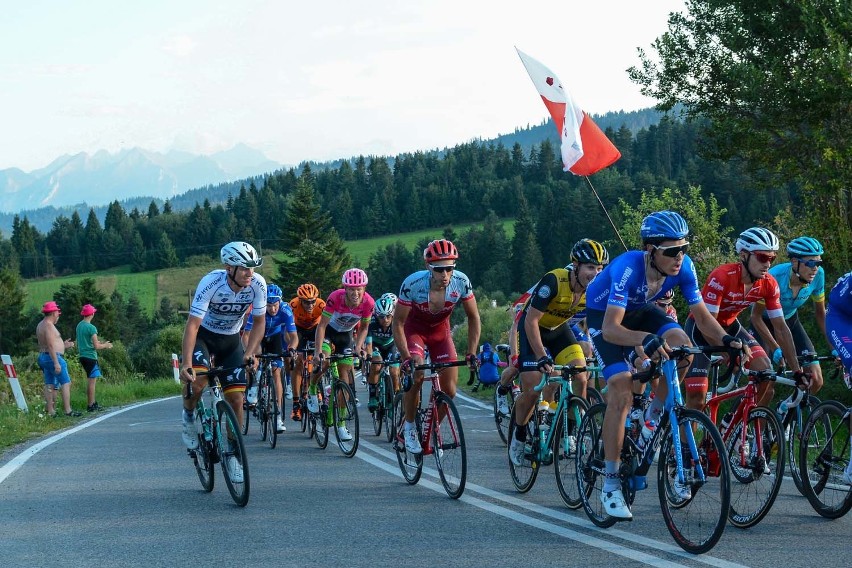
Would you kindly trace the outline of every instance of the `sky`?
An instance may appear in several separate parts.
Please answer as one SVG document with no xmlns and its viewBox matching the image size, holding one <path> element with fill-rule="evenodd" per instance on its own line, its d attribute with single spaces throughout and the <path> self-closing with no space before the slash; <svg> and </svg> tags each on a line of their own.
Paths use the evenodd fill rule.
<svg viewBox="0 0 852 568">
<path fill-rule="evenodd" d="M 652 53 L 651 43 L 666 30 L 668 13 L 683 10 L 684 0 L 623 0 L 502 2 L 473 0 L 338 1 L 154 0 L 133 3 L 98 0 L 0 0 L 0 169 L 17 167 L 30 172 L 65 154 L 140 148 L 164 152 L 174 149 L 205 155 L 245 143 L 284 165 L 362 155 L 386 155 L 451 146 L 477 138 L 489 138 L 542 122 L 547 112 L 515 51 L 515 46 L 553 70 L 581 108 L 592 114 L 654 106 L 627 77 L 626 69 L 639 63 L 637 47 Z"/>
</svg>

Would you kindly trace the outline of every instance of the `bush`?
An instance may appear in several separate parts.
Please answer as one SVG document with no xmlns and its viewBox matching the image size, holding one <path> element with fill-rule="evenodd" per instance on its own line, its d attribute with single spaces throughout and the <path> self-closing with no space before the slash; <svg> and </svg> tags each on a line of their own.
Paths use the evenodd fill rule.
<svg viewBox="0 0 852 568">
<path fill-rule="evenodd" d="M 134 365 L 127 347 L 120 341 L 117 340 L 112 342 L 114 346 L 110 349 L 98 350 L 98 358 L 103 376 L 108 380 L 120 380 L 134 376 L 135 370 Z"/>
<path fill-rule="evenodd" d="M 501 343 L 506 343 L 508 339 L 508 331 L 511 325 L 511 312 L 506 310 L 506 306 L 491 307 L 491 298 L 483 296 L 477 300 L 481 323 L 480 345 L 486 341 L 494 345 Z M 460 356 L 468 352 L 468 329 L 466 320 L 454 327 L 453 339 Z M 460 306 L 456 311 L 464 311 Z"/>
<path fill-rule="evenodd" d="M 150 380 L 172 376 L 172 353 L 180 353 L 183 335 L 183 325 L 174 324 L 149 333 L 133 345 L 130 354 L 133 365 L 136 370 L 144 375 L 144 380 Z"/>
</svg>

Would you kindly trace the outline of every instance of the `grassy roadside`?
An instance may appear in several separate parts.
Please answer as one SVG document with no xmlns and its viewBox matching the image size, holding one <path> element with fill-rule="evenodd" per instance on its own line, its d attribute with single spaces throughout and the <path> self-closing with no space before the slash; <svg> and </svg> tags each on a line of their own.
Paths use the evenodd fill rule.
<svg viewBox="0 0 852 568">
<path fill-rule="evenodd" d="M 31 372 L 21 373 L 19 369 L 19 377 L 30 412 L 21 412 L 14 402 L 8 381 L 4 380 L 0 395 L 0 424 L 0 456 L 12 447 L 52 432 L 64 429 L 99 415 L 100 413 L 87 413 L 86 380 L 74 377 L 72 381 L 71 396 L 72 409 L 83 412 L 83 416 L 74 418 L 65 416 L 53 417 L 46 416 L 41 377 Z M 136 376 L 113 380 L 99 380 L 96 392 L 98 403 L 106 409 L 118 407 L 137 402 L 179 394 L 179 387 L 172 378 L 166 378 L 154 380 L 142 380 Z M 62 414 L 61 400 L 57 400 L 58 414 Z"/>
</svg>

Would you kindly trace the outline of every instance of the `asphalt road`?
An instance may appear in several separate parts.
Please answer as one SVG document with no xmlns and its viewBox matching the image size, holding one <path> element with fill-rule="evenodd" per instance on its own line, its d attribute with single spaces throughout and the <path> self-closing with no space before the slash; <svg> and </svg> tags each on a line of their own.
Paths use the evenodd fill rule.
<svg viewBox="0 0 852 568">
<path fill-rule="evenodd" d="M 0 566 L 185 566 L 198 564 L 361 567 L 394 565 L 403 567 L 447 565 L 458 567 L 520 565 L 597 566 L 843 566 L 849 561 L 851 516 L 831 522 L 816 515 L 788 478 L 767 518 L 747 531 L 728 526 L 718 546 L 698 558 L 680 550 L 664 526 L 654 485 L 639 494 L 633 508 L 635 520 L 603 531 L 590 523 L 583 512 L 565 509 L 557 492 L 552 467 L 544 468 L 530 493 L 516 494 L 508 472 L 506 450 L 496 433 L 490 407 L 459 396 L 458 403 L 468 444 L 468 485 L 461 500 L 447 498 L 429 456 L 421 483 L 411 487 L 402 479 L 390 444 L 373 435 L 368 412 L 361 407 L 361 445 L 354 459 L 343 458 L 332 435 L 328 448 L 322 451 L 290 421 L 275 450 L 260 440 L 255 421 L 247 437 L 251 479 L 251 500 L 245 509 L 233 505 L 218 468 L 213 493 L 204 493 L 180 439 L 180 401 L 173 398 L 105 413 L 76 427 L 0 457 Z"/>
</svg>

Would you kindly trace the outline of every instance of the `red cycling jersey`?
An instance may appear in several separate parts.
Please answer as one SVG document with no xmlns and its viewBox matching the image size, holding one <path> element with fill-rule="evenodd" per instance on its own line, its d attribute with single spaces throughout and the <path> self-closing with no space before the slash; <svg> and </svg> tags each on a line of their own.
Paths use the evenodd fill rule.
<svg viewBox="0 0 852 568">
<path fill-rule="evenodd" d="M 717 319 L 722 327 L 729 327 L 744 309 L 761 300 L 765 301 L 767 314 L 770 318 L 783 317 L 783 313 L 780 302 L 780 290 L 777 282 L 773 276 L 767 273 L 764 277 L 754 282 L 747 294 L 742 279 L 743 265 L 738 262 L 719 266 L 711 272 L 702 290 L 702 297 L 708 309 Z"/>
</svg>

